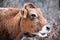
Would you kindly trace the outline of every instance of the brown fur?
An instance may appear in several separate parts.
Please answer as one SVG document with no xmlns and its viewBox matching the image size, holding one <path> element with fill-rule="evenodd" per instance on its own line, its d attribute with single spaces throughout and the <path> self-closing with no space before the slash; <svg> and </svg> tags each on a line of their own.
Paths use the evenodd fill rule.
<svg viewBox="0 0 60 40">
<path fill-rule="evenodd" d="M 1 32 L 3 28 L 4 29 L 7 31 L 7 32 L 10 38 L 13 39 L 20 33 L 23 32 L 27 32 L 31 34 L 32 33 L 38 32 L 38 30 L 42 30 L 41 29 L 44 25 L 48 24 L 48 23 L 43 16 L 41 12 L 41 11 L 38 10 L 33 4 L 29 3 L 23 7 L 22 11 L 18 8 L 0 8 L 0 32 L 3 33 Z M 29 13 L 30 15 L 30 10 L 28 9 L 33 8 L 33 12 L 37 13 L 38 17 L 37 16 L 36 20 L 32 20 L 34 21 L 30 20 Z M 26 18 L 23 17 L 26 16 Z M 3 35 L 3 34 L 2 33 L 2 35 Z M 1 37 L 1 36 L 0 35 L 0 37 Z"/>
</svg>

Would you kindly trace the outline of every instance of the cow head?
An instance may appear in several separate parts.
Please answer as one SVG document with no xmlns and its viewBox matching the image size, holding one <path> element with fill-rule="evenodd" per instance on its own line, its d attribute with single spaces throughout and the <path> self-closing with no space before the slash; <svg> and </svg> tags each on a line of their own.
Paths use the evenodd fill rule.
<svg viewBox="0 0 60 40">
<path fill-rule="evenodd" d="M 25 33 L 30 35 L 31 36 L 36 35 L 42 37 L 46 37 L 48 34 L 49 33 L 51 32 L 52 28 L 48 23 L 46 19 L 43 17 L 42 12 L 37 9 L 33 4 L 34 3 L 26 3 L 23 8 L 21 12 L 21 17 L 22 15 L 20 23 L 21 31 L 25 32 Z"/>
</svg>

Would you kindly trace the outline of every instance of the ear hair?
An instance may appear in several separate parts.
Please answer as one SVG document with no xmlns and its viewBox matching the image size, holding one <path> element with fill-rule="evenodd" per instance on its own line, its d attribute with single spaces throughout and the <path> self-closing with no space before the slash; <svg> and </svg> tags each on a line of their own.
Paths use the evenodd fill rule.
<svg viewBox="0 0 60 40">
<path fill-rule="evenodd" d="M 27 7 L 30 8 L 36 8 L 33 3 L 26 3 L 25 5 L 24 3 L 24 8 L 27 9 Z"/>
<path fill-rule="evenodd" d="M 27 10 L 26 9 L 22 9 L 21 12 L 22 17 L 25 18 L 27 17 Z"/>
</svg>

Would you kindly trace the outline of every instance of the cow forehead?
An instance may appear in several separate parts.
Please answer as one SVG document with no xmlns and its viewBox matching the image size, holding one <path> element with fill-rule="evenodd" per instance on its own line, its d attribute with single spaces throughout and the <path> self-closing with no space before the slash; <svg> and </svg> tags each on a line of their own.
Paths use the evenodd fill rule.
<svg viewBox="0 0 60 40">
<path fill-rule="evenodd" d="M 38 16 L 42 15 L 43 17 L 41 10 L 39 10 L 36 8 L 30 8 L 29 11 L 30 14 L 36 14 Z"/>
<path fill-rule="evenodd" d="M 31 12 L 35 12 L 35 13 L 39 11 L 34 8 L 30 8 L 29 11 Z"/>
</svg>

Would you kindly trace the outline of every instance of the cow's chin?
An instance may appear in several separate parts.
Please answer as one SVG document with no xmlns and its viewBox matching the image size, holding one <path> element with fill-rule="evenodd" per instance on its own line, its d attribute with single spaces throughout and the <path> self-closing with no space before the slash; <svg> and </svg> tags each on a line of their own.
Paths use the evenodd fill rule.
<svg viewBox="0 0 60 40">
<path fill-rule="evenodd" d="M 44 38 L 48 36 L 48 34 L 43 34 L 43 35 L 39 33 L 37 34 L 36 35 L 36 36 Z"/>
<path fill-rule="evenodd" d="M 46 35 L 39 35 L 40 37 L 44 37 L 43 38 L 48 36 L 48 34 L 44 34 Z"/>
</svg>

